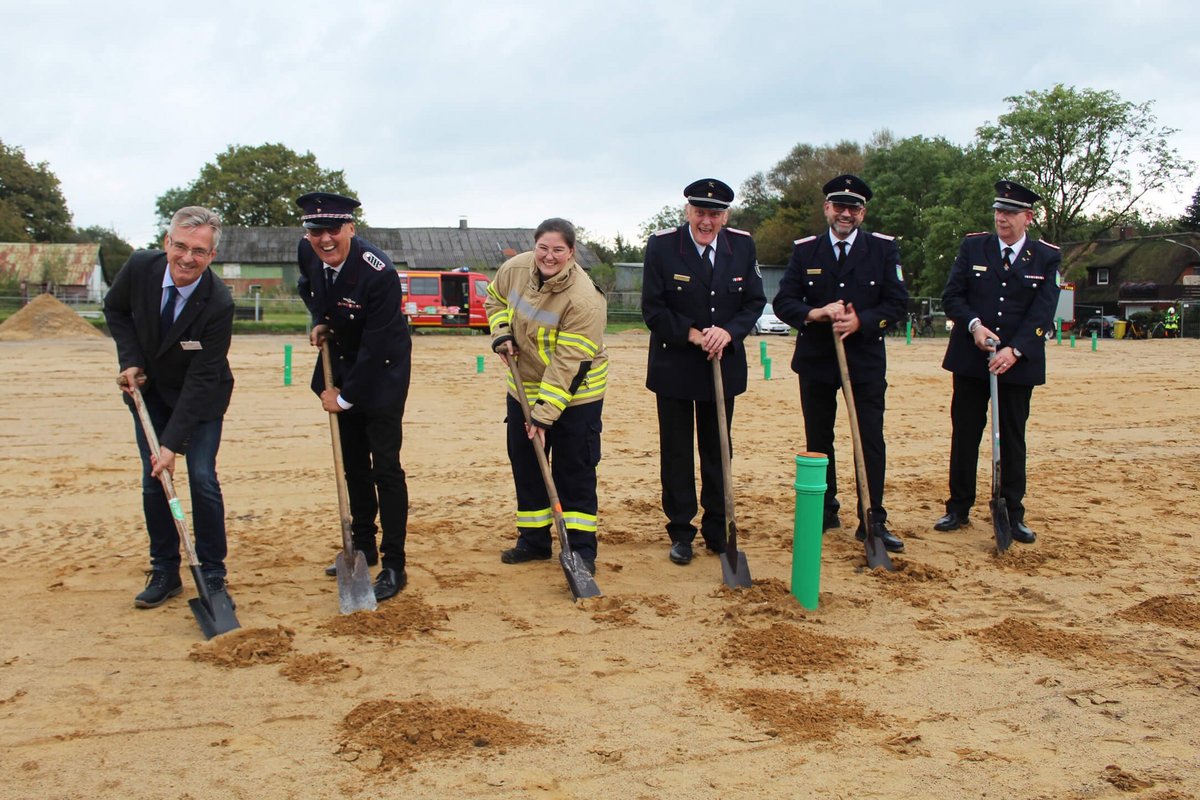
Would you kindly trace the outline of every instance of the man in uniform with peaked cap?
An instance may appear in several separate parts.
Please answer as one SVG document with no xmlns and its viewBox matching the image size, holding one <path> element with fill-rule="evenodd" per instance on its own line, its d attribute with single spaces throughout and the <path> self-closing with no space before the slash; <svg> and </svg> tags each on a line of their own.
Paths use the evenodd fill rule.
<svg viewBox="0 0 1200 800">
<path fill-rule="evenodd" d="M 870 502 L 877 534 L 889 551 L 903 552 L 903 541 L 887 529 L 883 497 L 886 457 L 883 427 L 887 384 L 884 333 L 906 316 L 908 295 L 894 237 L 860 229 L 872 191 L 858 176 L 844 174 L 825 183 L 824 214 L 830 226 L 825 232 L 796 240 L 789 263 L 773 305 L 774 314 L 798 330 L 791 368 L 798 374 L 807 450 L 829 455 L 823 529 L 839 528 L 834 432 L 841 377 L 832 336 L 838 336 L 843 341 L 860 431 Z M 860 508 L 856 538 L 865 540 L 866 509 Z"/>
<path fill-rule="evenodd" d="M 970 510 L 975 501 L 979 448 L 990 402 L 989 371 L 997 375 L 1001 458 L 1001 492 L 1007 507 L 1014 541 L 1033 544 L 1037 536 L 1025 523 L 1026 455 L 1025 430 L 1033 387 L 1045 383 L 1045 334 L 1051 327 L 1059 293 L 1060 252 L 1056 246 L 1026 236 L 1039 195 L 1010 179 L 995 183 L 994 214 L 995 233 L 969 234 L 962 242 L 943 294 L 943 308 L 954 324 L 942 367 L 953 373 L 952 436 L 949 472 L 950 497 L 946 502 L 946 514 L 933 524 L 937 531 L 953 531 L 968 524 Z M 988 353 L 997 353 L 989 364 Z"/>
<path fill-rule="evenodd" d="M 326 389 L 320 355 L 313 374 L 312 387 L 327 412 L 339 414 L 339 426 L 355 548 L 363 552 L 369 565 L 383 562 L 373 589 L 380 602 L 402 591 L 407 582 L 405 549 L 408 511 L 407 478 L 400 462 L 403 414 L 410 381 L 411 343 L 409 328 L 402 311 L 400 279 L 388 254 L 355 234 L 354 211 L 361 203 L 352 198 L 325 192 L 311 192 L 297 199 L 306 233 L 298 245 L 299 291 L 312 316 L 311 344 L 316 347 L 329 342 L 334 388 Z M 376 548 L 376 516 L 382 535 Z M 336 575 L 336 568 L 329 567 L 325 574 Z"/>
<path fill-rule="evenodd" d="M 692 542 L 698 530 L 692 521 L 698 511 L 694 473 L 694 428 L 700 456 L 702 517 L 699 530 L 710 553 L 725 552 L 724 484 L 711 359 L 720 359 L 728 425 L 732 423 L 735 396 L 746 391 L 747 363 L 743 340 L 753 328 L 766 302 L 753 241 L 747 232 L 724 227 L 735 194 L 728 185 L 712 177 L 693 182 L 684 188 L 686 222 L 681 226 L 657 232 L 649 238 L 644 261 L 642 311 L 650 336 L 646 387 L 656 394 L 660 447 L 660 473 L 663 506 L 671 545 L 669 557 L 674 564 L 687 565 L 693 558 Z"/>
</svg>

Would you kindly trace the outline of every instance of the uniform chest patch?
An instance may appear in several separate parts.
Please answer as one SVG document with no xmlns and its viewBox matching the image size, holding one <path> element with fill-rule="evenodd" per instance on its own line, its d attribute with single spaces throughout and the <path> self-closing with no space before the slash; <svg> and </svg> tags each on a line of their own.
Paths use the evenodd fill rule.
<svg viewBox="0 0 1200 800">
<path fill-rule="evenodd" d="M 364 261 L 377 271 L 382 271 L 386 265 L 378 256 L 368 251 L 365 251 L 362 256 Z"/>
<path fill-rule="evenodd" d="M 818 275 L 822 274 L 822 269 L 817 268 L 815 269 L 806 269 L 806 274 L 811 275 Z"/>
<path fill-rule="evenodd" d="M 355 301 L 351 298 L 343 298 L 337 301 L 336 306 L 339 308 L 344 308 L 353 311 L 362 309 L 362 304 Z"/>
<path fill-rule="evenodd" d="M 973 265 L 972 269 L 977 272 L 986 272 L 988 268 L 986 265 Z"/>
<path fill-rule="evenodd" d="M 682 282 L 690 282 L 691 278 L 690 276 L 677 273 L 673 275 L 674 280 Z"/>
</svg>

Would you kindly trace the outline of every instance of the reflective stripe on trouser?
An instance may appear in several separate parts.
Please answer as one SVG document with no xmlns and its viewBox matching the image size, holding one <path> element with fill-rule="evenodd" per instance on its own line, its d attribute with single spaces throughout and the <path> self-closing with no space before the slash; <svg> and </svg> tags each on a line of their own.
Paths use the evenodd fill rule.
<svg viewBox="0 0 1200 800">
<path fill-rule="evenodd" d="M 600 458 L 600 444 L 602 400 L 583 405 L 567 407 L 547 433 L 552 476 L 560 501 L 571 547 L 586 559 L 595 559 L 597 547 L 597 528 L 596 467 Z M 551 552 L 553 535 L 548 495 L 531 441 L 526 436 L 522 412 L 515 399 L 507 395 L 507 444 L 517 497 L 518 546 L 540 553 Z M 544 522 L 540 525 L 535 522 L 544 514 Z"/>
</svg>

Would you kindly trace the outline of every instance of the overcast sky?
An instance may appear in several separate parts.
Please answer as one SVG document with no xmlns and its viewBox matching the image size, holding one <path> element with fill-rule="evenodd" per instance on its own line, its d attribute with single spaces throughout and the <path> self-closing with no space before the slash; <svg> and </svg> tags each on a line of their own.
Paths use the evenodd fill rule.
<svg viewBox="0 0 1200 800">
<path fill-rule="evenodd" d="M 637 237 L 638 226 L 666 204 L 681 202 L 683 185 L 698 177 L 718 177 L 736 188 L 753 172 L 769 169 L 798 143 L 864 142 L 883 127 L 899 136 L 940 135 L 963 145 L 1006 109 L 1004 97 L 1063 84 L 1116 91 L 1126 101 L 1152 101 L 1160 124 L 1180 129 L 1172 141 L 1183 156 L 1200 163 L 1200 11 L 1184 0 L 1017 3 L 589 2 L 262 2 L 169 4 L 112 0 L 107 3 L 0 0 L 4 44 L 0 51 L 0 139 L 56 173 L 76 224 L 109 226 L 139 247 L 155 234 L 155 199 L 169 188 L 186 185 L 228 145 L 275 142 L 315 154 L 324 169 L 343 169 L 372 226 L 456 226 L 461 215 L 478 227 L 533 227 L 547 216 L 566 216 L 597 235 Z M 1197 187 L 1194 176 L 1177 194 L 1156 198 L 1160 211 L 1179 215 Z"/>
</svg>

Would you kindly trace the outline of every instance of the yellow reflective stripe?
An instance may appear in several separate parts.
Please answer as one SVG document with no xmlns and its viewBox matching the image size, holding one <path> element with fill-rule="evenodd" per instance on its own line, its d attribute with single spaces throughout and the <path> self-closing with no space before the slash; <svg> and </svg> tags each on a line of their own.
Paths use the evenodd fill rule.
<svg viewBox="0 0 1200 800">
<path fill-rule="evenodd" d="M 570 511 L 564 510 L 563 515 L 564 521 L 567 528 L 587 532 L 597 532 L 597 519 L 596 515 L 588 514 L 582 512 Z"/>
<path fill-rule="evenodd" d="M 539 386 L 538 382 L 531 382 L 523 381 L 522 385 L 525 396 L 528 403 L 534 402 L 537 398 Z M 508 387 L 514 394 L 517 393 L 517 388 L 511 376 L 510 372 L 506 371 L 506 382 Z"/>
<path fill-rule="evenodd" d="M 547 527 L 552 520 L 552 512 L 550 508 L 546 507 L 547 508 L 530 511 L 517 510 L 516 515 L 516 526 L 519 528 L 538 528 Z"/>
<path fill-rule="evenodd" d="M 564 410 L 571 399 L 565 390 L 544 382 L 540 385 L 537 397 L 538 400 L 551 404 L 560 410 Z"/>
<path fill-rule="evenodd" d="M 495 299 L 503 304 L 507 305 L 505 299 L 499 294 L 496 283 L 493 279 L 489 284 L 486 290 L 487 294 L 491 295 Z"/>
<path fill-rule="evenodd" d="M 550 361 L 550 355 L 554 352 L 558 333 L 555 329 L 548 329 L 544 327 L 539 327 L 535 338 L 537 343 L 537 350 L 539 357 L 545 365 L 549 365 Z"/>
<path fill-rule="evenodd" d="M 507 308 L 503 308 L 489 316 L 489 325 L 493 334 L 501 326 L 511 324 L 511 310 Z"/>
<path fill-rule="evenodd" d="M 557 339 L 558 345 L 568 345 L 573 346 L 582 351 L 587 357 L 592 358 L 598 353 L 599 349 L 598 345 L 589 339 L 581 335 L 573 333 L 560 332 Z"/>
<path fill-rule="evenodd" d="M 581 384 L 574 397 L 576 399 L 582 399 L 598 397 L 604 393 L 606 388 L 608 369 L 608 361 L 588 371 L 586 378 Z"/>
</svg>

